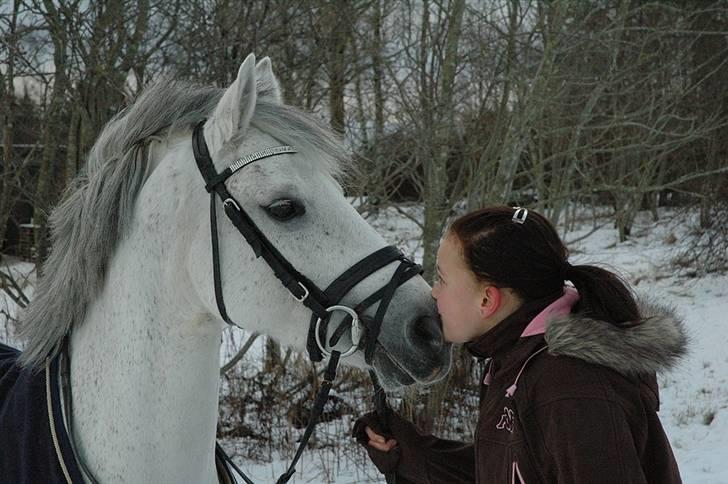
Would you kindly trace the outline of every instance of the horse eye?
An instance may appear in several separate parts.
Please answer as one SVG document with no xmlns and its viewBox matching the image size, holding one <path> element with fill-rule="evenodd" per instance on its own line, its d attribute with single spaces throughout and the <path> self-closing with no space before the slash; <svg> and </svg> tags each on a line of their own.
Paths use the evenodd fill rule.
<svg viewBox="0 0 728 484">
<path fill-rule="evenodd" d="M 294 200 L 282 199 L 275 201 L 266 207 L 264 208 L 271 217 L 279 221 L 287 221 L 304 214 L 305 210 L 304 206 Z"/>
</svg>

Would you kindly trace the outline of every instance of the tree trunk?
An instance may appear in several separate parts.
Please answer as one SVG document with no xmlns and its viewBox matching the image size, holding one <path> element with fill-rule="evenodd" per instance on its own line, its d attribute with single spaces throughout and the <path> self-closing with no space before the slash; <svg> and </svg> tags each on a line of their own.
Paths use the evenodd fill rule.
<svg viewBox="0 0 728 484">
<path fill-rule="evenodd" d="M 358 127 L 360 144 L 366 151 L 370 145 L 370 142 L 368 133 L 369 127 L 368 117 L 365 110 L 364 96 L 362 86 L 363 69 L 357 68 L 354 81 L 356 105 L 356 114 Z M 351 45 L 352 47 L 352 56 L 354 60 L 359 59 L 359 47 L 356 39 L 352 39 Z"/>
<path fill-rule="evenodd" d="M 441 81 L 439 85 L 439 99 L 433 99 L 435 108 L 433 140 L 430 150 L 431 156 L 425 158 L 425 216 L 423 232 L 423 244 L 424 248 L 423 267 L 425 280 L 432 281 L 435 272 L 436 256 L 442 230 L 449 214 L 450 204 L 447 192 L 448 186 L 447 162 L 450 155 L 455 106 L 454 102 L 456 85 L 455 78 L 458 66 L 458 50 L 466 0 L 454 0 L 451 4 L 451 9 L 447 14 L 447 34 L 444 47 L 444 55 L 441 61 Z M 441 414 L 443 402 L 448 390 L 448 378 L 430 387 L 424 410 L 419 422 L 426 432 L 432 431 L 437 417 Z M 423 31 L 428 27 L 429 21 L 423 17 Z M 429 17 L 429 11 L 425 10 L 424 16 Z M 420 57 L 422 61 L 428 57 L 424 55 Z M 424 62 L 420 68 L 425 69 Z"/>
<path fill-rule="evenodd" d="M 449 202 L 447 194 L 448 182 L 447 164 L 450 153 L 450 146 L 454 115 L 455 77 L 458 65 L 458 51 L 465 5 L 465 0 L 454 0 L 451 5 L 452 10 L 448 12 L 447 31 L 441 68 L 442 74 L 439 92 L 439 101 L 435 105 L 434 142 L 425 163 L 425 215 L 423 235 L 424 256 L 423 261 L 424 276 L 428 282 L 432 280 L 435 270 L 436 255 L 441 233 L 449 213 Z M 423 29 L 429 22 L 423 18 Z M 424 15 L 430 15 L 427 10 Z M 423 61 L 427 56 L 422 56 Z"/>
<path fill-rule="evenodd" d="M 382 57 L 383 40 L 382 37 L 382 9 L 381 0 L 374 0 L 374 10 L 371 21 L 372 32 L 373 38 L 371 54 L 372 70 L 372 77 L 374 93 L 374 124 L 375 142 L 381 140 L 384 130 L 384 100 L 383 85 L 384 73 Z"/>
<path fill-rule="evenodd" d="M 21 0 L 14 0 L 13 8 L 9 23 L 9 31 L 7 36 L 8 52 L 7 66 L 4 74 L 0 71 L 0 85 L 2 97 L 3 133 L 3 148 L 2 183 L 0 197 L 0 247 L 4 244 L 7 227 L 14 204 L 16 188 L 14 181 L 15 167 L 17 165 L 14 154 L 13 142 L 15 110 L 16 106 L 14 85 L 15 71 L 15 54 L 17 50 L 17 40 L 16 36 L 17 22 L 17 15 Z"/>
<path fill-rule="evenodd" d="M 520 99 L 516 100 L 516 107 L 512 109 L 512 114 L 502 142 L 497 170 L 491 186 L 486 197 L 485 203 L 507 203 L 512 198 L 513 184 L 525 150 L 529 143 L 531 128 L 540 121 L 547 103 L 548 88 L 553 79 L 554 68 L 559 51 L 559 45 L 556 34 L 552 35 L 551 30 L 558 32 L 561 27 L 568 2 L 555 2 L 540 19 L 543 25 L 543 54 L 537 70 L 532 79 L 522 80 Z M 519 12 L 521 5 L 520 0 L 511 0 L 509 7 L 509 23 L 510 35 L 515 35 L 519 26 Z M 507 62 L 515 62 L 515 56 Z M 510 105 L 512 100 L 505 98 Z M 511 75 L 510 82 L 515 82 Z"/>
<path fill-rule="evenodd" d="M 343 133 L 345 129 L 345 105 L 344 101 L 347 78 L 347 51 L 351 35 L 351 31 L 350 0 L 343 0 L 338 2 L 326 2 L 326 18 L 330 28 L 328 43 L 327 67 L 329 82 L 329 95 L 330 125 L 335 131 Z"/>
<path fill-rule="evenodd" d="M 76 107 L 77 108 L 73 108 L 71 120 L 69 124 L 69 128 L 67 140 L 67 145 L 65 169 L 64 177 L 66 186 L 75 177 L 79 167 L 81 159 L 81 155 L 79 143 L 80 139 L 81 123 L 81 118 L 80 109 Z"/>
<path fill-rule="evenodd" d="M 489 193 L 494 184 L 488 179 L 487 174 L 491 171 L 498 171 L 496 162 L 502 149 L 502 143 L 512 116 L 510 103 L 512 94 L 513 76 L 516 71 L 517 56 L 516 52 L 519 24 L 520 26 L 517 5 L 511 3 L 508 9 L 508 27 L 506 35 L 505 61 L 503 71 L 503 82 L 500 88 L 500 98 L 495 118 L 495 123 L 491 134 L 478 160 L 474 163 L 472 180 L 468 189 L 467 210 L 472 211 L 484 205 L 489 200 Z M 497 170 L 492 170 L 493 166 Z"/>
</svg>

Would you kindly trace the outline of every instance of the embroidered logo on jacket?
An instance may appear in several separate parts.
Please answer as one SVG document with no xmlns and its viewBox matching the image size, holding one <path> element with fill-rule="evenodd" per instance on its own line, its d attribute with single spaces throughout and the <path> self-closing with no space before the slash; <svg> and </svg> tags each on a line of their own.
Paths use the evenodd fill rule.
<svg viewBox="0 0 728 484">
<path fill-rule="evenodd" d="M 513 410 L 507 407 L 504 407 L 504 413 L 501 417 L 499 422 L 496 426 L 497 429 L 502 430 L 504 429 L 511 433 L 513 433 L 514 414 Z"/>
</svg>

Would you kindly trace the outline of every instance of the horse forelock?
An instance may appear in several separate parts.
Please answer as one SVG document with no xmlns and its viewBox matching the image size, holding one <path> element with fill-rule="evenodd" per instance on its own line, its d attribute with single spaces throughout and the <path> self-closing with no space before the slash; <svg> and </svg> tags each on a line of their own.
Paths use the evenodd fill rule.
<svg viewBox="0 0 728 484">
<path fill-rule="evenodd" d="M 20 316 L 19 335 L 26 344 L 20 360 L 23 365 L 39 368 L 46 358 L 55 355 L 64 337 L 74 325 L 83 322 L 88 307 L 103 288 L 108 262 L 132 220 L 136 198 L 149 172 L 146 154 L 147 140 L 164 132 L 170 133 L 189 129 L 212 112 L 223 93 L 222 89 L 196 86 L 187 83 L 164 80 L 147 88 L 134 103 L 114 117 L 103 129 L 88 156 L 86 167 L 69 185 L 60 203 L 53 211 L 49 219 L 51 248 L 36 286 L 33 300 Z M 311 161 L 336 178 L 341 179 L 348 171 L 350 158 L 339 138 L 313 116 L 289 106 L 259 100 L 251 124 L 258 129 L 309 154 Z"/>
<path fill-rule="evenodd" d="M 305 154 L 309 161 L 341 181 L 347 176 L 352 168 L 350 153 L 346 150 L 340 137 L 336 134 L 318 118 L 291 106 L 259 101 L 256 106 L 251 125 L 285 144 L 293 146 L 296 150 Z"/>
</svg>

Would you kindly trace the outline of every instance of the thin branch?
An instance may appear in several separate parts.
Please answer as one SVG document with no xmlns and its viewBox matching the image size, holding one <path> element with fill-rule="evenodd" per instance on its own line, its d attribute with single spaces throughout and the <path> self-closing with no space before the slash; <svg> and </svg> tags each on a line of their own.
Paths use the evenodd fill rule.
<svg viewBox="0 0 728 484">
<path fill-rule="evenodd" d="M 236 365 L 245 355 L 255 341 L 261 334 L 257 332 L 253 332 L 248 338 L 242 347 L 231 360 L 221 367 L 220 372 L 221 377 L 228 371 Z"/>
</svg>

